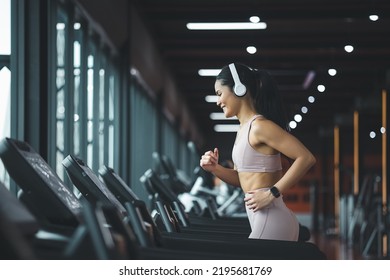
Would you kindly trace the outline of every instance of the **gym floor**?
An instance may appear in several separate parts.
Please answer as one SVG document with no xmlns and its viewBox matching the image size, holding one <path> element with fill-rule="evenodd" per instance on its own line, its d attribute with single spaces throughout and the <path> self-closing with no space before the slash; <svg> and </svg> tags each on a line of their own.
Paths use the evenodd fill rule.
<svg viewBox="0 0 390 280">
<path fill-rule="evenodd" d="M 312 230 L 312 217 L 310 214 L 306 214 L 298 213 L 297 216 L 301 224 L 309 228 L 311 233 L 311 239 L 308 241 L 317 245 L 321 251 L 325 253 L 329 260 L 370 260 L 383 259 L 383 257 L 378 256 L 375 249 L 378 244 L 374 241 L 371 248 L 367 254 L 363 254 L 364 250 L 360 245 L 359 247 L 359 241 L 357 241 L 352 245 L 346 240 L 340 237 L 340 235 L 334 232 L 334 229 L 329 229 L 325 232 L 320 230 L 316 231 Z"/>
<path fill-rule="evenodd" d="M 352 246 L 348 245 L 346 241 L 342 240 L 339 236 L 328 236 L 324 234 L 318 233 L 312 233 L 312 237 L 310 241 L 316 244 L 320 249 L 322 251 L 326 254 L 329 260 L 360 260 L 377 259 L 374 257 L 364 257 L 360 249 L 356 246 Z"/>
</svg>

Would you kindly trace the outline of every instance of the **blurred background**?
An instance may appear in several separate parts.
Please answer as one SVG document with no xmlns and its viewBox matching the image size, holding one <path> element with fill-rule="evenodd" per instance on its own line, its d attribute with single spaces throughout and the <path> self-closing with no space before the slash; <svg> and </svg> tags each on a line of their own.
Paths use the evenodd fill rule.
<svg viewBox="0 0 390 280">
<path fill-rule="evenodd" d="M 237 119 L 226 119 L 216 104 L 214 88 L 215 75 L 224 66 L 234 61 L 269 71 L 276 80 L 288 111 L 290 131 L 316 155 L 317 163 L 300 182 L 284 195 L 287 203 L 299 216 L 300 221 L 314 231 L 346 238 L 357 200 L 368 191 L 379 199 L 364 208 L 382 209 L 381 215 L 387 216 L 388 198 L 388 158 L 386 126 L 388 119 L 388 91 L 390 83 L 390 2 L 383 0 L 285 0 L 186 0 L 112 0 L 108 1 L 76 0 L 36 1 L 0 0 L 0 92 L 2 100 L 0 114 L 0 136 L 16 138 L 30 143 L 71 188 L 61 162 L 69 154 L 80 156 L 96 172 L 102 164 L 113 167 L 141 198 L 149 196 L 138 180 L 153 163 L 153 152 L 158 152 L 170 158 L 178 170 L 192 181 L 202 153 L 215 147 L 219 147 L 221 160 L 229 160 L 238 124 Z M 4 168 L 0 167 L 0 180 L 15 194 L 18 188 Z M 385 250 L 389 240 L 383 239 L 381 250 Z M 285 159 L 285 169 L 291 164 Z"/>
</svg>

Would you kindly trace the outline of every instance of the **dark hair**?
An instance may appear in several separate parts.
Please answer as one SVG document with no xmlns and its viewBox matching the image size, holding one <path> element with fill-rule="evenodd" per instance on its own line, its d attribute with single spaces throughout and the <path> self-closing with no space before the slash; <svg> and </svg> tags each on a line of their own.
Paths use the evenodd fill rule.
<svg viewBox="0 0 390 280">
<path fill-rule="evenodd" d="M 276 82 L 268 72 L 264 70 L 253 69 L 243 64 L 235 63 L 235 66 L 241 82 L 247 87 L 247 93 L 251 95 L 256 111 L 268 119 L 274 122 L 283 128 L 288 130 L 286 115 L 282 98 L 278 90 Z M 233 92 L 234 82 L 229 66 L 224 66 L 219 74 L 217 75 L 216 80 L 220 81 L 222 85 L 229 86 Z"/>
</svg>

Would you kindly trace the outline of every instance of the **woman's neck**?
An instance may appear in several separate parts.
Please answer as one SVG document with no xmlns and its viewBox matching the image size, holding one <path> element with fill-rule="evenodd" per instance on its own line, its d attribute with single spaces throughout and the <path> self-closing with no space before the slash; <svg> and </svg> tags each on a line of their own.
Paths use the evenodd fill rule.
<svg viewBox="0 0 390 280">
<path fill-rule="evenodd" d="M 239 112 L 241 113 L 237 114 L 237 117 L 240 123 L 240 125 L 242 125 L 248 122 L 253 116 L 258 115 L 258 113 L 252 110 L 247 110 L 249 111 Z"/>
</svg>

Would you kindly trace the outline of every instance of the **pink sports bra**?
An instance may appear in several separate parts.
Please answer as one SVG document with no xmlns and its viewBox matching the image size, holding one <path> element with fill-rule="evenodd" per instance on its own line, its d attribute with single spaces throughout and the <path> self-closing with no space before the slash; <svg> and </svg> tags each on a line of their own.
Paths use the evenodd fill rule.
<svg viewBox="0 0 390 280">
<path fill-rule="evenodd" d="M 242 127 L 240 131 L 240 135 L 237 134 L 236 138 L 232 152 L 232 158 L 238 172 L 274 172 L 282 170 L 281 159 L 280 153 L 270 155 L 264 154 L 258 152 L 250 145 L 249 140 L 249 132 L 253 121 L 258 118 L 265 118 L 261 115 L 255 115 L 246 123 Z"/>
</svg>

